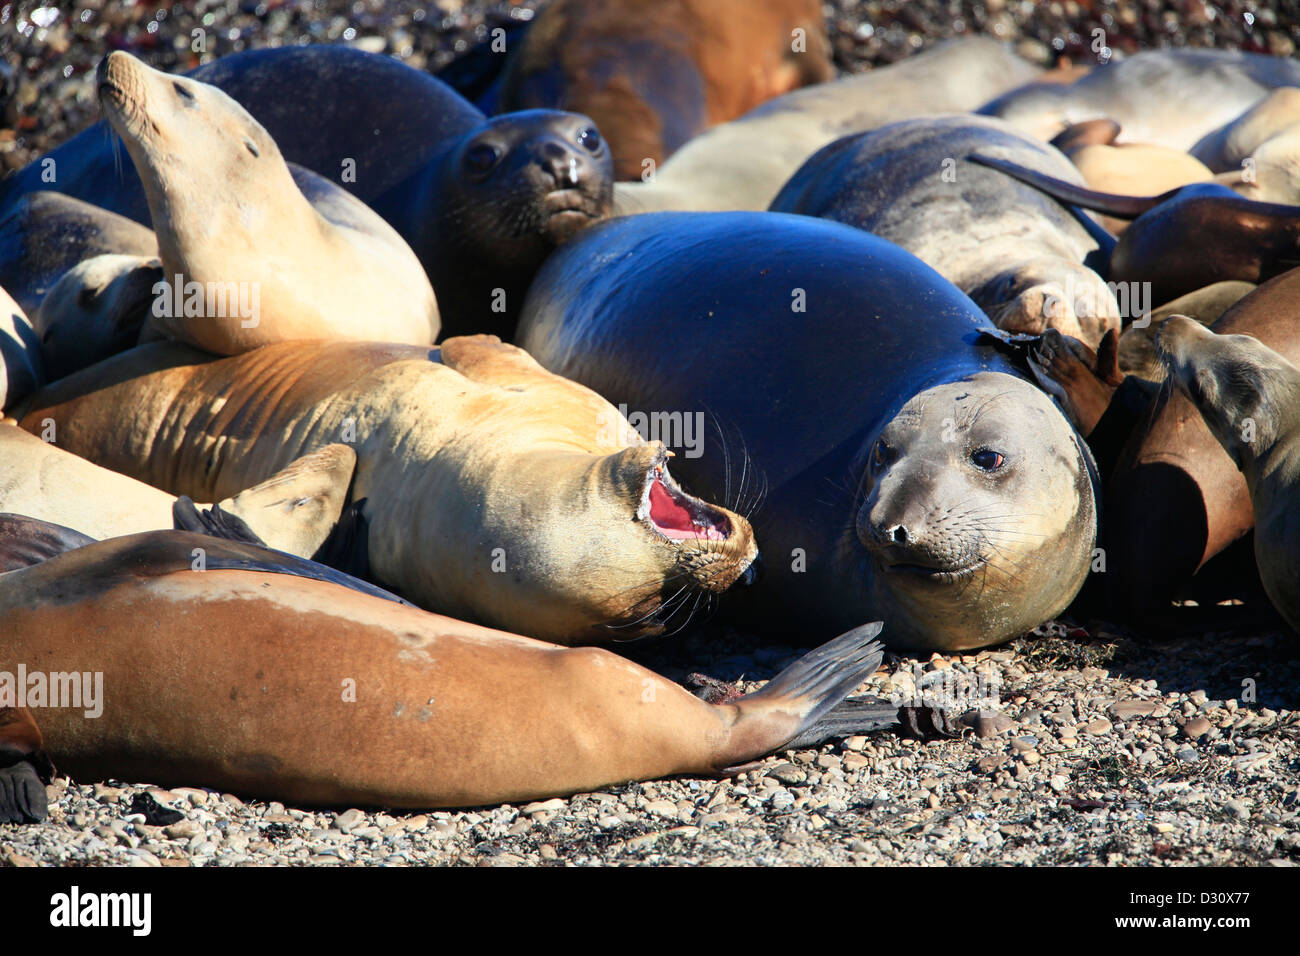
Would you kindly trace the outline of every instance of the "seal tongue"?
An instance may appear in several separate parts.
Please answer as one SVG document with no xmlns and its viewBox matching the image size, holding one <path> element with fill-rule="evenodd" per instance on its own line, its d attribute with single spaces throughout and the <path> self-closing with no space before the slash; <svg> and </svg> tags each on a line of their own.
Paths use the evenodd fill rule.
<svg viewBox="0 0 1300 956">
<path fill-rule="evenodd" d="M 672 539 L 699 539 L 724 540 L 727 536 L 727 528 L 719 526 L 716 520 L 699 509 L 692 509 L 689 502 L 664 485 L 657 476 L 652 482 L 649 492 L 649 517 L 659 532 Z"/>
</svg>

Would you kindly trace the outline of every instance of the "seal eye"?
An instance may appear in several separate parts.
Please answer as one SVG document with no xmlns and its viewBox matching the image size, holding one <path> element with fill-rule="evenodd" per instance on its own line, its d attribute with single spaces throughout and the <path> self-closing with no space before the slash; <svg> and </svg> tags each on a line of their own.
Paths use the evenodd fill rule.
<svg viewBox="0 0 1300 956">
<path fill-rule="evenodd" d="M 186 101 L 186 105 L 194 105 L 195 101 L 194 95 L 179 82 L 174 82 L 173 87 L 182 100 Z"/>
<path fill-rule="evenodd" d="M 972 453 L 971 460 L 976 466 L 986 471 L 994 471 L 1000 468 L 1005 462 L 1005 458 L 1002 454 L 990 449 L 982 448 Z"/>
<path fill-rule="evenodd" d="M 496 165 L 500 158 L 500 152 L 496 147 L 489 144 L 481 143 L 471 147 L 465 154 L 465 164 L 473 173 L 484 174 L 490 171 Z"/>
<path fill-rule="evenodd" d="M 872 454 L 872 463 L 873 467 L 878 468 L 884 465 L 887 457 L 887 447 L 882 439 L 877 441 L 874 446 Z"/>
<path fill-rule="evenodd" d="M 245 138 L 243 142 L 246 148 L 253 157 L 258 158 L 260 157 L 260 153 L 255 144 L 250 140 L 252 139 Z"/>
<path fill-rule="evenodd" d="M 602 144 L 602 140 L 600 135 L 594 127 L 586 127 L 578 134 L 578 141 L 581 146 L 590 152 L 595 153 L 599 150 Z"/>
</svg>

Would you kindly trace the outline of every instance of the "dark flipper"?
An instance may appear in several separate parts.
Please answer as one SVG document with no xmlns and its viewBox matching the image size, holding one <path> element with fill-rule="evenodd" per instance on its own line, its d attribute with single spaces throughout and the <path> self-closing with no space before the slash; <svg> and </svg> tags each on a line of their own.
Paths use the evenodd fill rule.
<svg viewBox="0 0 1300 956">
<path fill-rule="evenodd" d="M 0 513 L 0 573 L 35 565 L 65 552 L 94 543 L 95 539 L 67 527 L 25 516 L 8 513 Z"/>
<path fill-rule="evenodd" d="M 829 740 L 890 728 L 899 723 L 899 707 L 885 700 L 871 697 L 859 697 L 844 699 L 813 725 L 785 745 L 789 749 L 800 749 L 817 746 Z"/>
<path fill-rule="evenodd" d="M 185 531 L 266 547 L 265 543 L 240 517 L 224 512 L 217 504 L 206 510 L 199 510 L 193 501 L 187 496 L 182 496 L 173 504 L 173 520 L 175 530 Z"/>
<path fill-rule="evenodd" d="M 1064 203 L 1078 206 L 1119 218 L 1133 219 L 1175 195 L 1182 187 L 1151 197 L 1132 197 L 1100 192 L 1081 187 L 1002 159 L 972 153 L 968 158 L 971 162 L 998 170 L 1045 193 Z"/>
<path fill-rule="evenodd" d="M 38 823 L 46 818 L 48 811 L 48 801 L 46 788 L 33 765 L 25 760 L 21 760 L 0 770 L 0 823 Z M 4 760 L 4 754 L 0 751 L 0 760 Z"/>
</svg>

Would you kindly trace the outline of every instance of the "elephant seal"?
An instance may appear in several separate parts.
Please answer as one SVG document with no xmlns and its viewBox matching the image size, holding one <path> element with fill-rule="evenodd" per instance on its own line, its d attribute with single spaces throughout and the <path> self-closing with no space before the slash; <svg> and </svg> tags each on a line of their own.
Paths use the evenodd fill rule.
<svg viewBox="0 0 1300 956">
<path fill-rule="evenodd" d="M 966 161 L 972 150 L 1010 160 L 1062 178 L 1080 178 L 1068 160 L 1054 148 L 1027 138 L 1000 120 L 961 114 L 907 120 L 841 139 L 814 154 L 787 183 L 771 204 L 772 211 L 815 216 L 855 226 L 888 240 L 916 255 L 970 296 L 1000 329 L 1035 334 L 1052 327 L 1095 346 L 1109 329 L 1120 327 L 1120 311 L 1112 291 L 1083 261 L 1098 251 L 1099 243 L 1073 214 L 1050 198 L 995 171 Z"/>
<path fill-rule="evenodd" d="M 1164 388 L 1152 403 L 1141 404 L 1130 416 L 1131 432 L 1107 483 L 1104 545 L 1108 559 L 1105 581 L 1112 606 L 1121 613 L 1144 617 L 1161 613 L 1201 566 L 1253 529 L 1254 521 L 1247 484 L 1236 466 L 1206 425 L 1196 408 L 1181 391 Z M 1300 338 L 1295 335 L 1292 318 L 1300 309 L 1300 270 L 1293 270 L 1266 283 L 1231 307 L 1210 327 L 1219 335 L 1251 335 L 1292 363 L 1300 362 Z"/>
<path fill-rule="evenodd" d="M 166 281 L 158 291 L 150 317 L 151 327 L 160 334 L 218 354 L 235 354 L 276 341 L 321 338 L 431 344 L 440 328 L 433 293 L 416 257 L 396 233 L 355 198 L 319 178 L 321 197 L 314 206 L 296 183 L 271 136 L 238 103 L 213 86 L 155 71 L 120 50 L 103 58 L 97 73 L 98 97 L 110 126 L 123 140 L 144 186 Z"/>
<path fill-rule="evenodd" d="M 488 331 L 508 337 L 532 274 L 551 250 L 589 223 L 609 213 L 614 177 L 609 151 L 593 121 L 578 114 L 540 110 L 487 118 L 443 82 L 390 58 L 332 44 L 250 50 L 220 58 L 193 71 L 189 78 L 219 89 L 239 103 L 268 133 L 302 189 L 323 192 L 317 177 L 325 177 L 377 212 L 411 247 L 434 287 L 444 337 Z M 57 187 L 146 223 L 148 214 L 136 177 L 117 172 L 112 143 L 94 126 L 47 155 L 61 170 Z M 40 188 L 40 159 L 0 184 L 0 211 L 25 192 Z"/>
<path fill-rule="evenodd" d="M 591 116 L 611 147 L 617 179 L 640 179 L 646 158 L 658 165 L 690 139 L 710 127 L 735 118 L 766 101 L 800 87 L 829 80 L 834 74 L 819 0 L 778 0 L 757 4 L 739 0 L 558 0 L 539 11 L 522 41 L 509 56 L 500 80 L 498 99 L 502 111 L 546 108 L 573 110 Z"/>
<path fill-rule="evenodd" d="M 174 494 L 212 502 L 264 479 L 300 456 L 335 441 L 353 445 L 358 459 L 351 497 L 368 525 L 368 562 L 375 581 L 430 609 L 559 642 L 592 642 L 660 633 L 687 620 L 695 607 L 752 574 L 757 547 L 744 517 L 685 493 L 668 472 L 665 446 L 643 440 L 612 406 L 587 389 L 548 373 L 519 349 L 484 336 L 448 340 L 436 350 L 378 343 L 284 342 L 220 361 L 169 342 L 139 347 L 61 381 L 30 398 L 20 422 L 34 432 L 53 419 L 60 447 Z"/>
<path fill-rule="evenodd" d="M 5 411 L 45 383 L 46 376 L 38 338 L 23 308 L 0 286 L 0 411 Z"/>
<path fill-rule="evenodd" d="M 29 315 L 35 316 L 46 294 L 68 270 L 88 259 L 102 255 L 126 255 L 142 257 L 158 257 L 157 241 L 151 230 L 128 218 L 58 192 L 39 191 L 22 195 L 0 220 L 0 286 L 8 290 Z"/>
<path fill-rule="evenodd" d="M 812 153 L 839 138 L 903 119 L 970 109 L 1037 76 L 1040 71 L 1012 53 L 1008 47 L 985 37 L 951 41 L 861 75 L 799 89 L 762 105 L 739 118 L 709 130 L 688 142 L 646 181 L 615 185 L 615 212 L 623 214 L 661 210 L 766 210 L 780 189 Z"/>
<path fill-rule="evenodd" d="M 41 343 L 41 354 L 50 380 L 56 380 L 136 345 L 151 315 L 159 284 L 166 282 L 164 267 L 158 258 L 126 255 L 98 255 L 84 261 L 70 269 L 50 288 L 33 318 L 33 327 Z"/>
<path fill-rule="evenodd" d="M 1152 301 L 1166 302 L 1210 284 L 1227 281 L 1263 282 L 1295 266 L 1300 245 L 1300 210 L 1292 206 L 1250 201 L 1218 183 L 1194 183 L 1151 198 L 1119 196 L 1088 190 L 997 157 L 974 154 L 972 161 L 995 168 L 1066 203 L 1134 220 L 1112 250 L 1106 276 L 1111 283 L 1149 288 Z"/>
<path fill-rule="evenodd" d="M 15 426 L 0 423 L 0 510 L 79 529 L 97 540 L 173 527 L 176 496 L 96 465 Z M 327 542 L 343 515 L 356 462 L 355 452 L 347 445 L 333 444 L 298 459 L 264 481 L 216 503 L 221 512 L 239 519 L 268 546 L 300 557 L 313 558 Z"/>
<path fill-rule="evenodd" d="M 1097 118 L 1117 121 L 1129 140 L 1190 151 L 1201 138 L 1230 122 L 1276 87 L 1300 85 L 1300 61 L 1232 50 L 1178 49 L 1145 51 L 1101 65 L 1069 85 L 1035 83 L 997 97 L 978 111 L 984 114 L 1001 117 L 1032 136 L 1047 141 L 1072 125 Z"/>
<path fill-rule="evenodd" d="M 180 532 L 138 534 L 82 547 L 0 576 L 0 615 L 7 622 L 0 671 L 102 673 L 102 713 L 92 718 L 76 706 L 37 707 L 43 739 L 62 769 L 83 778 L 146 778 L 164 785 L 201 785 L 258 797 L 311 804 L 420 808 L 472 806 L 572 794 L 623 782 L 674 775 L 718 773 L 778 749 L 892 724 L 897 707 L 843 699 L 881 663 L 880 624 L 861 626 L 796 661 L 757 692 L 723 704 L 708 704 L 656 674 L 600 648 L 562 648 L 429 613 L 331 582 L 300 576 L 311 570 L 267 549 Z M 206 553 L 206 570 L 192 570 L 194 548 Z"/>
<path fill-rule="evenodd" d="M 1255 525 L 1254 548 L 1261 580 L 1268 597 L 1293 630 L 1300 630 L 1300 594 L 1294 569 L 1300 538 L 1300 496 L 1296 484 L 1300 471 L 1300 423 L 1300 369 L 1251 335 L 1215 333 L 1190 317 L 1174 315 L 1165 320 L 1156 337 L 1157 349 L 1179 390 L 1200 413 L 1208 429 L 1242 473 L 1249 495 Z"/>
<path fill-rule="evenodd" d="M 539 273 L 521 318 L 521 340 L 544 365 L 636 410 L 672 415 L 710 414 L 732 438 L 680 463 L 679 471 L 707 496 L 722 493 L 746 470 L 766 476 L 767 500 L 751 514 L 768 560 L 759 588 L 764 628 L 780 628 L 782 608 L 810 640 L 860 620 L 884 618 L 892 646 L 946 651 L 985 646 L 1020 634 L 1063 610 L 1088 575 L 1096 526 L 1095 495 L 1087 450 L 1053 403 L 979 329 L 988 323 L 971 300 L 918 259 L 873 235 L 839 224 L 785 213 L 651 213 L 602 223 L 559 252 Z"/>
</svg>

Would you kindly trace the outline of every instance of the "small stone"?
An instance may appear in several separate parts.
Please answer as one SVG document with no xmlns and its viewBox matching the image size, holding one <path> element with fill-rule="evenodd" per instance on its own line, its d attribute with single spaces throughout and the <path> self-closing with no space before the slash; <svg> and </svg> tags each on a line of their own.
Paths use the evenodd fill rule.
<svg viewBox="0 0 1300 956">
<path fill-rule="evenodd" d="M 223 803 L 235 809 L 242 809 L 244 805 L 243 801 L 233 794 L 227 793 L 222 795 L 221 800 Z"/>
<path fill-rule="evenodd" d="M 539 848 L 539 854 L 543 859 L 552 860 L 558 859 L 558 854 L 556 849 L 553 845 L 545 844 Z"/>
<path fill-rule="evenodd" d="M 998 754 L 996 755 L 989 755 L 979 759 L 976 764 L 978 770 L 983 773 L 989 773 L 993 772 L 1003 765 L 1009 759 L 1004 755 Z"/>
<path fill-rule="evenodd" d="M 1176 756 L 1178 760 L 1187 763 L 1195 763 L 1198 759 L 1196 751 L 1189 747 L 1185 747 L 1177 752 Z"/>
<path fill-rule="evenodd" d="M 855 735 L 844 740 L 843 745 L 845 749 L 850 751 L 859 752 L 865 748 L 868 738 L 861 735 Z"/>
<path fill-rule="evenodd" d="M 1113 726 L 1110 720 L 1103 718 L 1097 718 L 1087 724 L 1085 728 L 1086 733 L 1093 736 L 1099 736 L 1110 732 Z"/>
<path fill-rule="evenodd" d="M 1031 750 L 1021 754 L 1020 759 L 1025 765 L 1033 766 L 1040 762 L 1041 758 L 1039 754 L 1035 751 Z"/>
<path fill-rule="evenodd" d="M 1058 730 L 1058 736 L 1065 740 L 1073 741 L 1077 735 L 1077 728 L 1073 725 L 1063 725 Z"/>
<path fill-rule="evenodd" d="M 352 808 L 336 816 L 334 824 L 337 829 L 346 833 L 362 824 L 365 818 L 364 814 L 358 809 Z"/>
<path fill-rule="evenodd" d="M 977 711 L 971 710 L 962 715 L 959 722 L 967 726 L 973 728 L 977 736 L 982 739 L 992 738 L 1013 729 L 1016 725 L 1014 721 L 1003 713 L 991 711 Z"/>
<path fill-rule="evenodd" d="M 202 835 L 204 831 L 200 824 L 192 820 L 183 820 L 163 828 L 163 833 L 169 839 L 176 840 L 180 839 L 189 840 Z"/>
<path fill-rule="evenodd" d="M 422 814 L 406 818 L 401 824 L 407 832 L 417 832 L 423 830 L 427 827 L 429 818 Z"/>
<path fill-rule="evenodd" d="M 1058 793 L 1064 792 L 1068 785 L 1068 778 L 1060 774 L 1049 777 L 1049 785 L 1052 790 Z"/>
<path fill-rule="evenodd" d="M 648 812 L 657 816 L 674 819 L 678 817 L 679 812 L 676 804 L 665 800 L 647 802 L 644 809 Z"/>
<path fill-rule="evenodd" d="M 851 772 L 867 768 L 870 764 L 869 759 L 856 755 L 846 755 L 843 760 L 843 766 L 846 771 Z"/>
<path fill-rule="evenodd" d="M 841 759 L 833 754 L 823 754 L 818 756 L 816 763 L 817 766 L 825 769 L 839 768 L 841 765 Z"/>
<path fill-rule="evenodd" d="M 1119 700 L 1107 710 L 1114 719 L 1126 721 L 1149 716 L 1156 710 L 1157 701 L 1135 699 Z"/>
<path fill-rule="evenodd" d="M 1250 815 L 1250 811 L 1241 801 L 1235 800 L 1227 800 L 1224 805 L 1224 809 L 1235 816 L 1238 820 L 1245 821 L 1249 819 Z"/>
<path fill-rule="evenodd" d="M 1202 717 L 1197 717 L 1189 720 L 1183 725 L 1182 730 L 1183 735 L 1190 739 L 1196 739 L 1203 736 L 1208 733 L 1211 728 L 1210 721 Z"/>
<path fill-rule="evenodd" d="M 554 798 L 549 800 L 530 803 L 523 807 L 521 811 L 524 815 L 532 816 L 537 814 L 558 812 L 564 810 L 566 806 L 566 802 L 560 798 Z"/>
<path fill-rule="evenodd" d="M 782 763 L 766 771 L 766 775 L 788 786 L 803 783 L 808 779 L 805 771 L 791 763 Z"/>
</svg>

